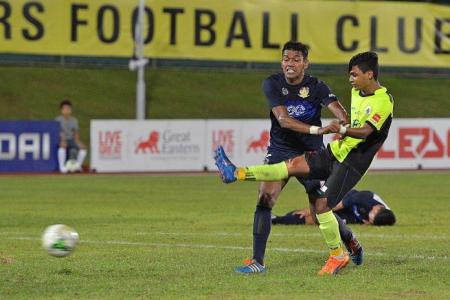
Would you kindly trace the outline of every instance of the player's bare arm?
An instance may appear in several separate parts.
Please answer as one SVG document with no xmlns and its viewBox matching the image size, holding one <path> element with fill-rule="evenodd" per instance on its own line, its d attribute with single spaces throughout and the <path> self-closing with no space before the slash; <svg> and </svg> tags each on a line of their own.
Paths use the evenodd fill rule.
<svg viewBox="0 0 450 300">
<path fill-rule="evenodd" d="M 331 210 L 334 212 L 341 210 L 344 208 L 343 202 L 341 201 Z"/>
<path fill-rule="evenodd" d="M 287 129 L 301 133 L 306 134 L 311 134 L 320 135 L 327 134 L 333 132 L 327 127 L 320 127 L 310 125 L 297 120 L 289 116 L 288 112 L 285 106 L 281 105 L 280 106 L 276 106 L 271 109 L 281 127 Z"/>
<path fill-rule="evenodd" d="M 346 125 L 349 124 L 348 117 L 348 113 L 339 101 L 335 101 L 331 103 L 326 107 L 331 111 L 331 113 L 340 121 L 338 122 L 342 125 Z"/>
<path fill-rule="evenodd" d="M 79 133 L 75 131 L 74 134 L 74 138 L 76 143 L 81 149 L 85 149 L 86 148 L 84 144 L 83 145 L 83 141 L 82 143 L 80 139 Z"/>
<path fill-rule="evenodd" d="M 328 126 L 328 127 L 333 133 L 337 133 L 355 138 L 362 139 L 364 139 L 368 137 L 374 130 L 372 126 L 367 123 L 365 123 L 362 127 L 358 128 L 355 128 L 345 127 L 338 122 L 336 121 L 332 121 Z"/>
<path fill-rule="evenodd" d="M 296 210 L 294 213 L 294 214 L 299 216 L 300 217 L 306 217 L 311 215 L 311 212 L 309 208 L 305 208 L 305 209 Z"/>
</svg>

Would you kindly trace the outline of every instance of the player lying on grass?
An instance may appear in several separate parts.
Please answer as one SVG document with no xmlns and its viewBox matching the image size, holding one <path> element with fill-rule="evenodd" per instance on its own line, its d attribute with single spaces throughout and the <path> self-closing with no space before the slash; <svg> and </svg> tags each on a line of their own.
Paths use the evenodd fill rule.
<svg viewBox="0 0 450 300">
<path fill-rule="evenodd" d="M 333 212 L 343 220 L 347 224 L 362 224 L 379 226 L 388 225 L 394 225 L 396 221 L 395 215 L 383 200 L 376 194 L 370 191 L 362 191 L 352 190 L 333 208 Z M 283 216 L 272 216 L 272 224 L 295 225 L 315 225 L 316 223 L 314 216 L 309 208 L 303 208 L 305 209 L 295 210 L 290 212 Z"/>
<path fill-rule="evenodd" d="M 318 273 L 319 275 L 336 274 L 349 263 L 349 257 L 342 245 L 338 222 L 331 209 L 352 189 L 367 171 L 375 155 L 387 137 L 392 120 L 393 108 L 393 100 L 386 88 L 381 86 L 378 80 L 378 55 L 372 51 L 358 54 L 351 58 L 348 67 L 350 82 L 353 87 L 351 93 L 351 127 L 345 127 L 336 122 L 332 122 L 325 127 L 310 126 L 310 133 L 321 134 L 340 133 L 344 138 L 332 142 L 324 149 L 295 157 L 286 161 L 270 165 L 260 165 L 238 168 L 229 160 L 221 146 L 216 149 L 215 160 L 223 182 L 228 183 L 236 181 L 278 181 L 292 176 L 325 180 L 325 184 L 318 190 L 320 196 L 314 203 L 314 208 L 321 232 L 330 251 L 330 255 L 325 265 Z"/>
</svg>

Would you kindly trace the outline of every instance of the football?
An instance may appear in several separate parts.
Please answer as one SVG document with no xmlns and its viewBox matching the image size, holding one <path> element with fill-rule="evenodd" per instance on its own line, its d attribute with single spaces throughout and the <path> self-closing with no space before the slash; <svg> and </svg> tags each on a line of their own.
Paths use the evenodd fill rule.
<svg viewBox="0 0 450 300">
<path fill-rule="evenodd" d="M 72 228 L 66 225 L 62 224 L 50 225 L 52 226 L 47 227 L 42 236 L 42 247 L 46 250 L 48 254 L 58 257 L 63 257 L 69 255 L 74 249 L 79 239 L 78 233 Z"/>
</svg>

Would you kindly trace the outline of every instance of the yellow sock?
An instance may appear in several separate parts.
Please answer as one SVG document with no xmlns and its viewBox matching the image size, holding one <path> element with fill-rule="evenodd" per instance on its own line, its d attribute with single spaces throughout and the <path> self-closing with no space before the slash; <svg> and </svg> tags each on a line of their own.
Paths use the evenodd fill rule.
<svg viewBox="0 0 450 300">
<path fill-rule="evenodd" d="M 343 248 L 341 243 L 341 239 L 339 231 L 339 226 L 335 216 L 332 211 L 328 211 L 328 212 L 316 215 L 318 220 L 320 224 L 319 227 L 326 242 L 330 251 L 331 256 L 337 256 L 339 257 L 343 255 Z"/>
<path fill-rule="evenodd" d="M 252 166 L 244 168 L 238 168 L 236 171 L 236 177 L 238 180 L 255 181 L 276 181 L 289 178 L 287 166 L 285 162 L 280 162 L 280 163 L 268 165 L 262 165 Z"/>
</svg>

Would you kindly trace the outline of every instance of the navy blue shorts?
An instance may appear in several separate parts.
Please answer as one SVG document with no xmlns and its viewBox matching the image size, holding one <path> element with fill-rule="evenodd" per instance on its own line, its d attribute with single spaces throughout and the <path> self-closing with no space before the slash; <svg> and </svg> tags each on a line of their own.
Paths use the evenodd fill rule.
<svg viewBox="0 0 450 300">
<path fill-rule="evenodd" d="M 79 146 L 76 144 L 75 140 L 71 139 L 67 139 L 69 140 L 66 140 L 67 144 L 67 148 L 79 150 Z"/>
<path fill-rule="evenodd" d="M 305 152 L 297 151 L 282 150 L 272 149 L 269 148 L 264 161 L 265 164 L 274 164 L 291 159 L 298 156 L 305 154 Z M 303 185 L 307 194 L 312 195 L 317 195 L 317 191 L 321 186 L 321 180 L 315 179 L 305 179 L 300 177 L 296 177 L 299 182 Z"/>
</svg>

